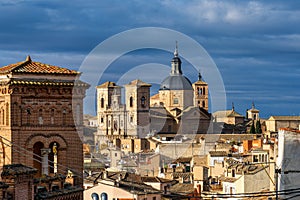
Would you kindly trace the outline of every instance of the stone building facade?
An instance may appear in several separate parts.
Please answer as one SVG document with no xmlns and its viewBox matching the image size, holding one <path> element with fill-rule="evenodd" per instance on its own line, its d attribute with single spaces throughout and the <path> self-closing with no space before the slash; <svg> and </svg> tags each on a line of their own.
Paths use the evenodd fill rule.
<svg viewBox="0 0 300 200">
<path fill-rule="evenodd" d="M 21 163 L 27 166 L 37 169 L 37 178 L 43 174 L 50 175 L 56 173 L 66 174 L 68 170 L 78 177 L 77 185 L 82 185 L 83 158 L 82 143 L 81 138 L 82 134 L 83 110 L 83 100 L 85 92 L 89 85 L 79 80 L 80 73 L 76 71 L 32 61 L 29 56 L 23 61 L 0 68 L 0 132 L 2 149 L 0 165 Z"/>
<path fill-rule="evenodd" d="M 168 134 L 185 134 L 206 133 L 210 125 L 211 116 L 208 112 L 209 107 L 208 88 L 208 84 L 202 80 L 201 74 L 199 74 L 199 79 L 193 85 L 188 78 L 183 75 L 181 67 L 182 62 L 178 54 L 178 50 L 176 46 L 173 59 L 171 61 L 171 74 L 163 80 L 157 94 L 150 96 L 150 89 L 151 85 L 140 80 L 135 80 L 124 86 L 125 90 L 125 103 L 121 103 L 122 86 L 119 86 L 115 83 L 109 81 L 97 86 L 97 113 L 99 126 L 96 141 L 99 144 L 108 140 L 123 139 L 132 139 L 132 143 L 135 138 L 144 138 L 148 135 L 161 133 Z M 114 143 L 121 147 L 123 141 L 115 141 Z M 132 147 L 140 144 L 131 144 Z M 143 147 L 137 147 L 137 149 L 143 149 Z"/>
</svg>

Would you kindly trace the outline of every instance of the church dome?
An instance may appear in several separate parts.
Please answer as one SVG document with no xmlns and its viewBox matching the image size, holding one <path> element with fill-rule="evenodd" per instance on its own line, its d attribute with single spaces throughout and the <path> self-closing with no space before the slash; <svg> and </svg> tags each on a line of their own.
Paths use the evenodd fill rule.
<svg viewBox="0 0 300 200">
<path fill-rule="evenodd" d="M 189 79 L 182 75 L 181 64 L 182 63 L 178 55 L 178 51 L 177 42 L 176 43 L 176 47 L 174 52 L 174 56 L 171 62 L 171 67 L 172 65 L 170 76 L 166 77 L 162 82 L 160 86 L 160 90 L 193 90 L 192 84 L 191 83 Z"/>
<path fill-rule="evenodd" d="M 190 83 L 189 79 L 182 75 L 171 75 L 169 76 L 163 80 L 160 86 L 160 90 L 193 90 L 191 82 Z"/>
</svg>

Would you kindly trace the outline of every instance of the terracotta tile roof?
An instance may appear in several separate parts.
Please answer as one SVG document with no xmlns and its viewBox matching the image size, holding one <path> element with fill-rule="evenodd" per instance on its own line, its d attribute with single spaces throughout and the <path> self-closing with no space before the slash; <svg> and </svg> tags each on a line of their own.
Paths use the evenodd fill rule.
<svg viewBox="0 0 300 200">
<path fill-rule="evenodd" d="M 211 157 L 221 157 L 226 156 L 229 154 L 225 151 L 210 151 L 209 153 Z"/>
<path fill-rule="evenodd" d="M 114 82 L 108 81 L 102 84 L 97 86 L 96 88 L 104 88 L 117 87 L 121 87 L 119 86 Z"/>
<path fill-rule="evenodd" d="M 167 179 L 156 177 L 144 176 L 146 177 L 142 177 L 142 182 L 146 182 L 161 183 L 165 183 L 174 182 L 173 180 Z"/>
<path fill-rule="evenodd" d="M 131 85 L 144 86 L 151 87 L 151 84 L 146 83 L 138 79 L 132 81 L 128 84 L 126 85 Z"/>
<path fill-rule="evenodd" d="M 46 64 L 38 62 L 33 62 L 29 56 L 28 56 L 25 61 L 20 62 L 8 65 L 0 68 L 0 74 L 5 74 L 13 72 L 16 73 L 31 73 L 56 74 L 66 74 L 75 75 L 80 74 L 80 73 L 74 70 L 69 70 L 69 69 L 51 65 Z"/>
<path fill-rule="evenodd" d="M 207 83 L 202 80 L 199 80 L 194 83 L 192 84 L 198 84 L 205 85 L 209 85 Z"/>
<path fill-rule="evenodd" d="M 243 117 L 242 115 L 233 110 L 225 110 L 223 111 L 217 111 L 213 113 L 213 116 L 218 118 L 229 117 Z"/>
<path fill-rule="evenodd" d="M 194 186 L 195 185 L 191 184 L 178 183 L 170 187 L 170 192 L 177 193 L 182 193 L 186 194 L 193 193 L 194 191 Z"/>
</svg>

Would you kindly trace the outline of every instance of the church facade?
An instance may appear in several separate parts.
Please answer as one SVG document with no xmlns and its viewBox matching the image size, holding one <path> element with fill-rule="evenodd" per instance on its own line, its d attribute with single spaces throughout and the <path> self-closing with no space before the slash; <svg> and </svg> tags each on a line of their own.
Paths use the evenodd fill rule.
<svg viewBox="0 0 300 200">
<path fill-rule="evenodd" d="M 144 138 L 148 135 L 163 134 L 185 134 L 206 133 L 209 127 L 211 120 L 211 115 L 208 111 L 209 107 L 208 88 L 208 84 L 203 81 L 200 73 L 196 82 L 192 84 L 190 80 L 183 75 L 181 67 L 182 63 L 178 53 L 177 44 L 171 63 L 171 70 L 170 75 L 163 80 L 157 94 L 150 96 L 150 91 L 151 85 L 140 80 L 135 80 L 124 86 L 118 86 L 116 83 L 109 81 L 97 86 L 97 102 L 98 132 L 95 139 L 98 144 L 102 143 L 108 140 L 131 139 L 131 140 Z M 121 103 L 121 88 L 125 87 L 125 104 Z M 120 142 L 116 142 L 117 146 L 120 146 Z"/>
<path fill-rule="evenodd" d="M 0 131 L 1 156 L 0 154 L 1 167 L 4 165 L 21 163 L 27 166 L 37 169 L 37 177 L 44 175 L 59 174 L 66 174 L 71 171 L 78 179 L 77 185 L 82 185 L 83 160 L 82 143 L 81 139 L 83 127 L 83 99 L 85 96 L 85 92 L 89 85 L 79 80 L 80 73 L 76 71 L 32 61 L 29 55 L 25 61 L 20 62 L 2 67 L 0 70 Z"/>
</svg>

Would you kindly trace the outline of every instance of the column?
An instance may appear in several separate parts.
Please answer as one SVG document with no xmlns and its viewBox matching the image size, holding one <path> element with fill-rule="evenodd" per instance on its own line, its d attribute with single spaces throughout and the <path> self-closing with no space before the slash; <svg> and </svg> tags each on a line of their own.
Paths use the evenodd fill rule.
<svg viewBox="0 0 300 200">
<path fill-rule="evenodd" d="M 43 148 L 41 149 L 42 161 L 42 175 L 48 175 L 49 173 L 48 158 L 48 154 L 52 151 L 48 148 Z"/>
</svg>

